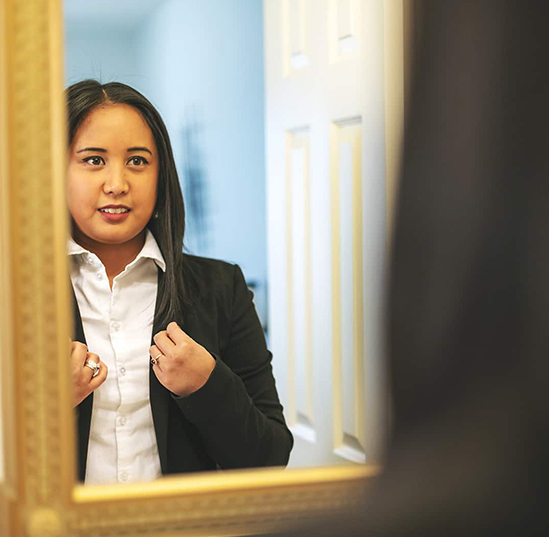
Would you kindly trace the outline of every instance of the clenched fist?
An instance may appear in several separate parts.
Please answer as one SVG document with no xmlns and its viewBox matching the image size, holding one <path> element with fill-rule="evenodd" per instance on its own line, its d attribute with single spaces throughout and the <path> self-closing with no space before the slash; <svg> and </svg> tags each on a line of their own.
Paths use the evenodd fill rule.
<svg viewBox="0 0 549 537">
<path fill-rule="evenodd" d="M 71 342 L 71 353 L 72 375 L 74 390 L 74 406 L 78 405 L 105 381 L 108 373 L 108 369 L 106 365 L 102 363 L 97 354 L 88 352 L 87 346 L 79 342 Z M 89 361 L 94 363 L 99 366 L 98 372 L 94 375 L 94 370 L 85 364 Z"/>
<path fill-rule="evenodd" d="M 158 379 L 168 390 L 179 396 L 187 396 L 201 388 L 207 381 L 215 366 L 215 360 L 207 350 L 196 342 L 182 330 L 174 321 L 167 326 L 167 331 L 162 331 L 154 335 L 154 344 L 149 350 L 154 371 Z"/>
</svg>

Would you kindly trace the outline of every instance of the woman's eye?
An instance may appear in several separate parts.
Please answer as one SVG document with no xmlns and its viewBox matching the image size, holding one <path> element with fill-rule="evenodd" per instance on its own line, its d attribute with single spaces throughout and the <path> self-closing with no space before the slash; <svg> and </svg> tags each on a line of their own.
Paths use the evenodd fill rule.
<svg viewBox="0 0 549 537">
<path fill-rule="evenodd" d="M 98 166 L 102 164 L 104 164 L 104 160 L 102 157 L 96 156 L 93 156 L 85 158 L 82 160 L 92 165 L 93 166 Z"/>
<path fill-rule="evenodd" d="M 132 157 L 129 161 L 129 164 L 136 166 L 141 166 L 145 164 L 148 164 L 148 162 L 144 157 L 138 156 L 134 156 L 136 157 Z"/>
</svg>

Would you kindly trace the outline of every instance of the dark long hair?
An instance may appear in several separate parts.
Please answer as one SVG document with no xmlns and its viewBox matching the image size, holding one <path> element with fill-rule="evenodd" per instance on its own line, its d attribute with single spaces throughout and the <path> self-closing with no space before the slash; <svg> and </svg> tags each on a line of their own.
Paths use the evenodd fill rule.
<svg viewBox="0 0 549 537">
<path fill-rule="evenodd" d="M 183 197 L 179 181 L 168 132 L 160 115 L 153 105 L 144 96 L 134 89 L 122 83 L 112 82 L 105 84 L 89 79 L 71 85 L 66 91 L 68 111 L 68 141 L 70 146 L 79 127 L 92 110 L 105 103 L 124 104 L 131 106 L 138 111 L 150 128 L 155 140 L 159 158 L 157 196 L 154 213 L 147 226 L 155 237 L 166 264 L 165 274 L 159 280 L 158 296 L 154 324 L 163 327 L 180 316 L 182 303 L 190 306 L 193 289 L 192 284 L 192 275 L 183 255 L 183 243 L 185 228 L 185 213 Z"/>
</svg>

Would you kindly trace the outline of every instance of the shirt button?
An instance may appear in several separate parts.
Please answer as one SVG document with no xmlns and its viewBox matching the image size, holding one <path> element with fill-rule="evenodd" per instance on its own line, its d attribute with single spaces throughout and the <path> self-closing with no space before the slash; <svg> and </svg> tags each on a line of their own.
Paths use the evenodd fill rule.
<svg viewBox="0 0 549 537">
<path fill-rule="evenodd" d="M 127 418 L 125 416 L 121 416 L 123 417 L 120 417 L 120 422 L 121 426 L 125 426 L 127 422 Z"/>
<path fill-rule="evenodd" d="M 119 323 L 115 322 L 112 324 L 112 328 L 116 331 L 119 331 L 120 327 Z"/>
<path fill-rule="evenodd" d="M 119 370 L 120 375 L 123 376 L 126 374 L 126 370 L 125 367 L 121 367 Z"/>
<path fill-rule="evenodd" d="M 101 273 L 97 273 L 96 277 L 97 279 L 97 280 L 101 281 L 103 279 L 103 275 Z"/>
<path fill-rule="evenodd" d="M 124 482 L 128 480 L 129 476 L 127 472 L 121 472 L 119 477 L 121 481 L 125 481 Z"/>
</svg>

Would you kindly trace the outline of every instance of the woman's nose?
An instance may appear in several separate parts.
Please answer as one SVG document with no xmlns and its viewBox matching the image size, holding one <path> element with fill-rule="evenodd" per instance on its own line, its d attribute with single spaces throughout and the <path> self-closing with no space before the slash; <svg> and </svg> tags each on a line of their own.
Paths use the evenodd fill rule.
<svg viewBox="0 0 549 537">
<path fill-rule="evenodd" d="M 110 171 L 106 178 L 104 185 L 104 189 L 105 193 L 117 195 L 123 194 L 128 191 L 128 183 L 125 175 L 126 171 L 123 167 L 113 166 Z"/>
</svg>

